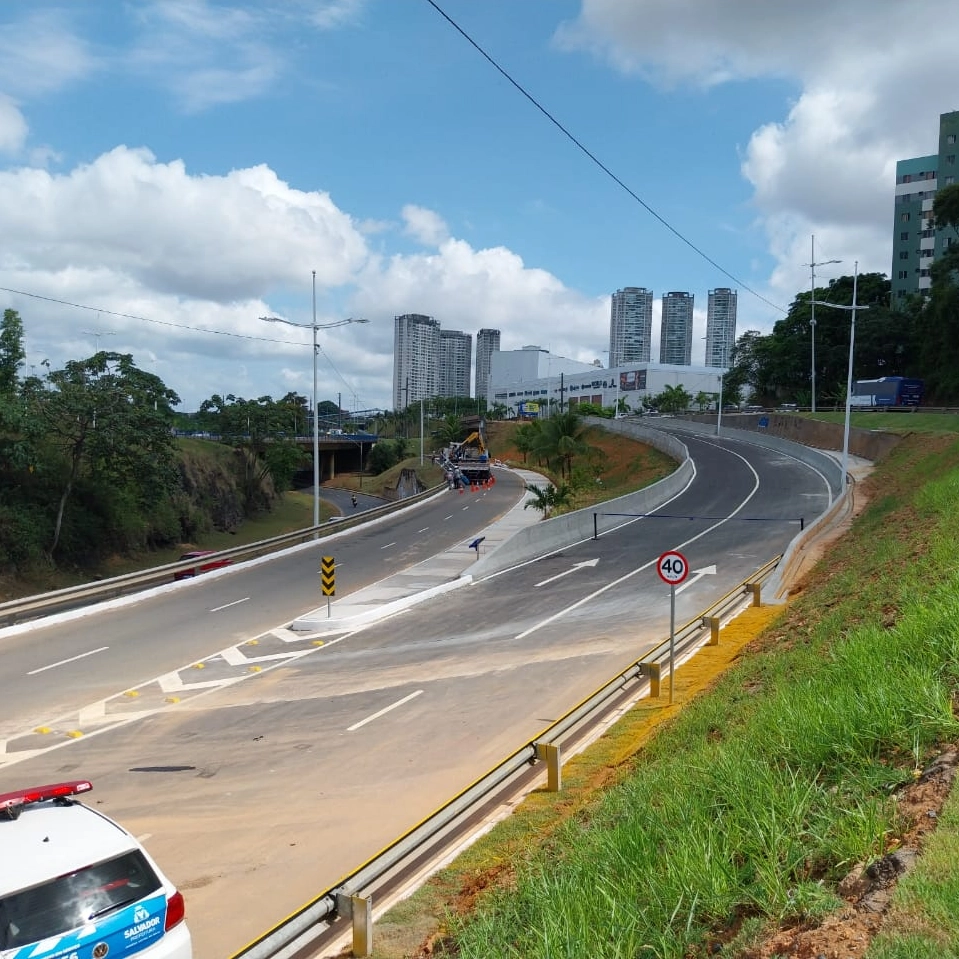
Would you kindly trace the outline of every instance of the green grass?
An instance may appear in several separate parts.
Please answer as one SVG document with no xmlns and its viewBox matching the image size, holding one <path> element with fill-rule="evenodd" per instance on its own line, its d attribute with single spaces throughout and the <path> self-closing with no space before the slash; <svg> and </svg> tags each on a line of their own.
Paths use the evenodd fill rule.
<svg viewBox="0 0 959 959">
<path fill-rule="evenodd" d="M 721 942 L 723 955 L 735 955 L 780 922 L 815 922 L 840 904 L 834 887 L 854 864 L 874 860 L 893 848 L 903 827 L 893 794 L 959 733 L 953 709 L 959 675 L 959 442 L 907 436 L 877 473 L 885 492 L 830 554 L 754 654 L 743 658 L 707 695 L 694 700 L 629 760 L 627 772 L 580 796 L 538 794 L 404 907 L 406 919 L 422 935 L 424 910 L 439 913 L 441 896 L 452 904 L 439 926 L 439 956 L 545 959 L 583 957 L 682 959 L 710 955 Z M 898 888 L 895 909 L 868 953 L 870 959 L 959 956 L 959 800 L 953 798 L 920 864 Z M 388 942 L 378 944 L 376 956 L 410 955 L 388 949 L 402 938 L 387 916 Z"/>
<path fill-rule="evenodd" d="M 950 413 L 898 412 L 892 411 L 888 412 L 872 411 L 870 412 L 851 412 L 850 423 L 852 427 L 898 433 L 916 432 L 953 433 L 959 432 L 959 414 Z M 827 422 L 842 424 L 845 417 L 844 410 L 840 410 L 811 414 L 793 414 Z"/>
</svg>

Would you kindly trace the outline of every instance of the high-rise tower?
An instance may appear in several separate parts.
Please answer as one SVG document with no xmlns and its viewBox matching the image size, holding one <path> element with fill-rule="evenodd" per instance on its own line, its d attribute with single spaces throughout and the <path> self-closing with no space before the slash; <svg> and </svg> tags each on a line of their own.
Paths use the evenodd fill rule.
<svg viewBox="0 0 959 959">
<path fill-rule="evenodd" d="M 436 395 L 444 397 L 461 397 L 470 395 L 470 374 L 472 358 L 472 334 L 455 331 L 441 330 L 439 336 L 439 357 Z"/>
<path fill-rule="evenodd" d="M 488 399 L 491 354 L 500 350 L 500 331 L 493 329 L 479 329 L 477 336 L 475 376 L 475 395 L 477 399 Z"/>
<path fill-rule="evenodd" d="M 644 288 L 627 287 L 616 291 L 611 297 L 611 307 L 609 353 L 609 367 L 614 368 L 631 362 L 650 362 L 653 292 Z"/>
<path fill-rule="evenodd" d="M 694 296 L 687 292 L 669 292 L 662 297 L 662 305 L 660 356 L 660 363 L 686 366 L 691 365 Z"/>
<path fill-rule="evenodd" d="M 433 317 L 419 314 L 396 315 L 394 322 L 394 365 L 393 392 L 394 410 L 402 410 L 421 399 L 429 399 L 437 394 L 437 375 L 440 335 L 440 325 Z"/>
<path fill-rule="evenodd" d="M 959 169 L 959 142 L 959 110 L 940 115 L 938 154 L 897 161 L 894 212 L 893 256 L 890 274 L 893 306 L 910 294 L 928 294 L 931 287 L 931 268 L 934 261 L 955 239 L 944 230 L 936 230 L 933 211 L 934 198 L 940 188 L 955 184 Z"/>
<path fill-rule="evenodd" d="M 705 366 L 729 368 L 732 351 L 735 344 L 737 312 L 737 292 L 728 288 L 718 288 L 708 292 L 707 322 L 706 331 Z"/>
</svg>

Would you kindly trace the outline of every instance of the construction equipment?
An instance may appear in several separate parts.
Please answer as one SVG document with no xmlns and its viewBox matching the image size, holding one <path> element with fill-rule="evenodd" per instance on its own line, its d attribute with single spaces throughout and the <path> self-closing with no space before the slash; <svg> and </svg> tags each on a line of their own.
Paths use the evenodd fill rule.
<svg viewBox="0 0 959 959">
<path fill-rule="evenodd" d="M 447 452 L 447 458 L 453 470 L 458 473 L 472 484 L 482 484 L 491 480 L 490 459 L 484 435 L 483 425 L 482 421 L 478 430 L 471 433 L 462 441 L 451 443 Z"/>
</svg>

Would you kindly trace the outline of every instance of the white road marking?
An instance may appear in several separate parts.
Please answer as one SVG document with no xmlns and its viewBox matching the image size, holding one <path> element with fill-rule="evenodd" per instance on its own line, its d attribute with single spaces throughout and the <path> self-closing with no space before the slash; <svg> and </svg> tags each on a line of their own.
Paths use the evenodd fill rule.
<svg viewBox="0 0 959 959">
<path fill-rule="evenodd" d="M 416 691 L 347 728 L 347 731 L 353 731 L 360 728 L 368 723 L 401 706 L 422 694 L 423 689 Z"/>
<path fill-rule="evenodd" d="M 70 663 L 109 649 L 108 645 L 78 655 L 70 658 L 55 662 L 28 672 L 27 675 L 34 675 L 56 667 Z"/>
<path fill-rule="evenodd" d="M 537 631 L 621 584 L 637 574 L 655 565 L 659 561 L 657 557 L 617 578 L 556 613 L 535 624 L 513 638 L 520 640 Z M 758 473 L 744 457 L 730 450 L 726 450 L 745 463 L 754 477 L 754 485 L 750 493 L 743 498 L 739 505 L 724 518 L 714 523 L 698 534 L 676 545 L 674 549 L 679 550 L 704 537 L 736 516 L 758 492 L 760 485 Z"/>
<path fill-rule="evenodd" d="M 245 597 L 245 598 L 228 603 L 211 609 L 210 612 L 216 612 L 249 601 L 250 597 Z"/>
<path fill-rule="evenodd" d="M 448 515 L 449 516 L 444 517 L 444 521 L 448 520 L 452 518 L 452 514 Z"/>
<path fill-rule="evenodd" d="M 425 527 L 417 531 L 417 533 L 422 533 L 428 531 L 429 527 Z"/>
<path fill-rule="evenodd" d="M 564 577 L 584 567 L 595 567 L 599 561 L 598 557 L 591 560 L 579 562 L 575 564 L 569 569 L 534 585 L 534 589 Z"/>
<path fill-rule="evenodd" d="M 692 572 L 691 576 L 681 585 L 676 588 L 676 594 L 680 593 L 706 575 L 714 575 L 718 572 L 715 564 Z"/>
<path fill-rule="evenodd" d="M 395 541 L 380 547 L 382 549 L 381 550 L 392 547 L 392 546 L 396 545 Z"/>
</svg>

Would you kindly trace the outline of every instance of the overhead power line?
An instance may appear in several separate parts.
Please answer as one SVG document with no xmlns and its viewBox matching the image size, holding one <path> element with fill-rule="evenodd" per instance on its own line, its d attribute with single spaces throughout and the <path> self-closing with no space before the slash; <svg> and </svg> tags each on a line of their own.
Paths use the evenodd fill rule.
<svg viewBox="0 0 959 959">
<path fill-rule="evenodd" d="M 0 286 L 0 292 L 5 292 L 47 302 L 120 318 L 129 319 L 192 332 L 224 336 L 250 341 L 271 343 L 294 346 L 303 346 L 303 343 L 282 339 L 238 333 L 231 331 L 213 329 L 161 320 L 149 317 L 110 310 L 102 307 L 96 307 L 20 290 Z M 324 358 L 335 375 L 347 388 L 355 398 L 356 393 L 334 364 L 328 353 L 324 351 L 321 344 L 317 344 L 319 352 Z"/>
<path fill-rule="evenodd" d="M 663 226 L 698 255 L 741 288 L 769 306 L 785 314 L 787 310 L 759 293 L 723 267 L 649 205 L 587 147 L 512 76 L 475 40 L 433 0 L 425 0 L 442 17 L 497 71 L 595 165 L 601 170 Z"/>
</svg>

